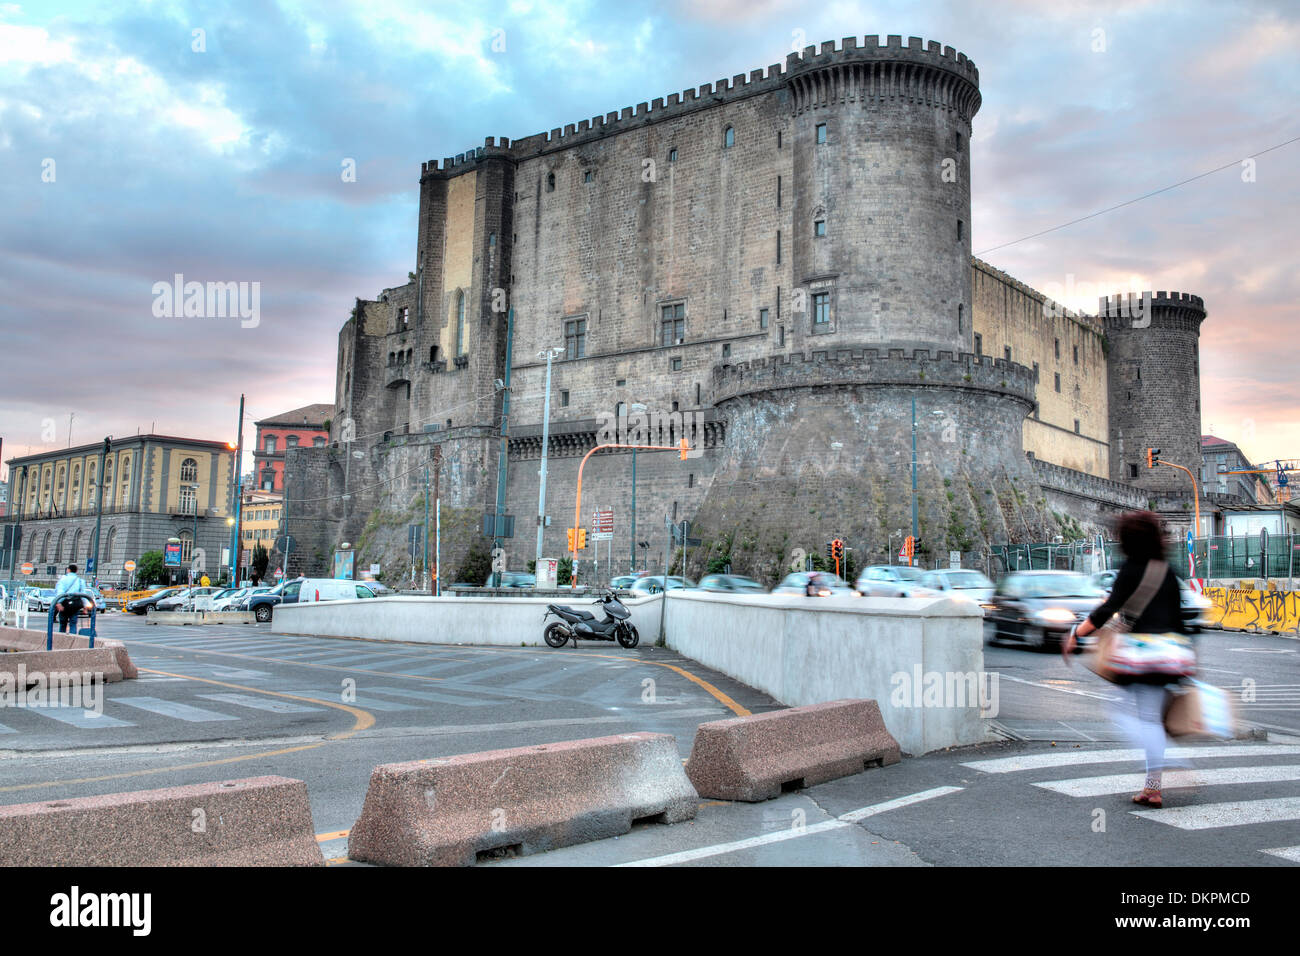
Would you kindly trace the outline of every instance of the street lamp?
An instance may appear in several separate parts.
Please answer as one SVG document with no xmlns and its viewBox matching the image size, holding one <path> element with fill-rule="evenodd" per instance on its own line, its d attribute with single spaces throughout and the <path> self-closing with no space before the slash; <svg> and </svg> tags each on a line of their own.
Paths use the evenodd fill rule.
<svg viewBox="0 0 1300 956">
<path fill-rule="evenodd" d="M 192 488 L 194 493 L 193 504 L 194 513 L 193 516 L 193 526 L 191 548 L 191 558 L 189 574 L 192 586 L 197 583 L 194 566 L 197 552 L 198 504 L 199 483 L 195 482 L 185 486 Z"/>
<path fill-rule="evenodd" d="M 552 360 L 566 350 L 560 347 L 552 347 L 536 354 L 546 359 L 546 370 L 541 463 L 539 474 L 540 480 L 535 561 L 539 566 L 542 559 L 545 520 L 545 506 L 549 436 L 550 398 Z"/>
<path fill-rule="evenodd" d="M 635 572 L 636 520 L 636 461 L 637 449 L 633 446 L 632 453 L 632 486 L 631 509 L 631 540 L 630 554 L 631 566 L 630 571 Z M 629 407 L 630 412 L 639 414 L 647 410 L 647 406 L 642 403 L 632 403 Z M 638 428 L 637 441 L 640 441 L 640 431 Z"/>
</svg>

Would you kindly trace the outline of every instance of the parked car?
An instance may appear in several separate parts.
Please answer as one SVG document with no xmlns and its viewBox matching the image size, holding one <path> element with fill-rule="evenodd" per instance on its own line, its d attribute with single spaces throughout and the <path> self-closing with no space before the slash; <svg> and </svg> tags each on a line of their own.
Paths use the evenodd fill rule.
<svg viewBox="0 0 1300 956">
<path fill-rule="evenodd" d="M 1181 611 L 1184 623 L 1190 632 L 1196 633 L 1209 623 L 1208 613 L 1214 604 L 1201 593 L 1194 591 L 1186 580 L 1179 578 Z M 1118 573 L 1118 569 L 1109 569 L 1092 575 L 1091 580 L 1098 588 L 1108 594 L 1112 588 Z"/>
<path fill-rule="evenodd" d="M 917 582 L 922 586 L 944 595 L 969 599 L 983 606 L 990 605 L 995 591 L 995 584 L 981 572 L 969 569 L 936 569 L 924 573 Z"/>
<path fill-rule="evenodd" d="M 271 622 L 273 614 L 273 608 L 283 602 L 296 603 L 301 587 L 302 579 L 287 580 L 267 590 L 253 595 L 249 598 L 247 610 L 253 612 L 256 620 L 262 623 Z"/>
<path fill-rule="evenodd" d="M 629 574 L 627 575 L 622 575 L 612 578 L 610 582 L 610 587 L 616 589 L 630 589 L 639 576 L 635 574 Z"/>
<path fill-rule="evenodd" d="M 985 636 L 989 643 L 1011 640 L 1042 650 L 1059 649 L 1063 638 L 1074 625 L 1084 620 L 1105 598 L 1105 593 L 1083 574 L 1068 571 L 1040 570 L 1011 572 L 1000 580 L 991 602 L 993 607 L 985 613 Z M 1080 650 L 1095 641 L 1094 634 L 1077 639 Z"/>
<path fill-rule="evenodd" d="M 186 589 L 178 587 L 169 587 L 155 592 L 145 597 L 137 599 L 128 603 L 125 609 L 128 612 L 140 615 L 144 615 L 157 606 L 158 602 L 173 596 Z"/>
<path fill-rule="evenodd" d="M 696 583 L 687 578 L 680 576 L 667 576 L 667 583 L 665 588 L 665 579 L 663 575 L 654 576 L 648 575 L 637 579 L 630 588 L 635 594 L 654 594 L 662 591 L 696 587 Z"/>
<path fill-rule="evenodd" d="M 742 575 L 726 574 L 710 574 L 703 577 L 699 584 L 699 589 L 705 591 L 739 593 L 765 593 L 765 589 L 758 581 Z"/>
<path fill-rule="evenodd" d="M 154 609 L 158 611 L 178 611 L 182 610 L 183 606 L 190 598 L 191 594 L 197 588 L 182 588 L 177 592 L 169 596 L 162 599 L 155 604 Z"/>
<path fill-rule="evenodd" d="M 812 572 L 802 571 L 788 574 L 772 591 L 773 594 L 794 594 L 806 596 L 809 577 L 814 574 L 819 576 L 819 596 L 856 596 L 857 592 L 844 580 L 831 572 Z"/>
<path fill-rule="evenodd" d="M 536 580 L 535 575 L 530 573 L 505 571 L 499 573 L 500 579 L 499 584 L 493 585 L 493 575 L 490 574 L 484 583 L 484 587 L 521 588 L 532 588 L 536 586 Z"/>
<path fill-rule="evenodd" d="M 246 587 L 241 595 L 237 598 L 231 601 L 228 609 L 232 610 L 245 611 L 249 610 L 249 604 L 252 597 L 256 595 L 266 593 L 272 590 L 271 586 L 267 586 L 259 585 Z"/>
<path fill-rule="evenodd" d="M 863 596 L 876 597 L 902 597 L 935 596 L 938 592 L 922 584 L 921 579 L 926 572 L 920 568 L 904 565 L 868 566 L 860 573 L 855 585 L 857 592 Z"/>
<path fill-rule="evenodd" d="M 29 593 L 28 600 L 28 609 L 43 612 L 47 612 L 49 609 L 54 596 L 54 589 L 50 588 L 44 589 L 34 589 L 34 593 Z"/>
<path fill-rule="evenodd" d="M 374 598 L 375 594 L 366 584 L 347 579 L 303 579 L 299 592 L 298 603 L 308 603 L 320 601 L 366 599 Z"/>
</svg>

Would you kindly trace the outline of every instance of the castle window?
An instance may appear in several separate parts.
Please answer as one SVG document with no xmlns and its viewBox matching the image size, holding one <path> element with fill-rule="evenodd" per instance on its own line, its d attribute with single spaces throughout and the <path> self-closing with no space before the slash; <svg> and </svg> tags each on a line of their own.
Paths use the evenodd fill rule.
<svg viewBox="0 0 1300 956">
<path fill-rule="evenodd" d="M 684 343 L 684 303 L 663 306 L 661 312 L 661 348 Z"/>
<path fill-rule="evenodd" d="M 617 379 L 616 382 L 616 387 L 624 387 L 626 384 L 626 379 Z"/>
<path fill-rule="evenodd" d="M 959 241 L 963 239 L 963 220 L 957 220 L 957 238 Z"/>
<path fill-rule="evenodd" d="M 496 243 L 496 233 L 490 233 L 488 239 L 488 247 L 495 247 Z"/>
<path fill-rule="evenodd" d="M 672 401 L 671 406 L 671 411 L 675 412 L 679 411 L 679 401 Z"/>
<path fill-rule="evenodd" d="M 456 338 L 456 356 L 458 357 L 465 354 L 465 294 L 463 290 L 459 290 L 457 294 L 457 315 Z"/>
<path fill-rule="evenodd" d="M 982 335 L 978 333 L 974 333 L 974 349 L 977 356 L 982 356 Z"/>
<path fill-rule="evenodd" d="M 759 309 L 759 318 L 760 330 L 767 330 L 769 323 L 769 311 L 767 308 Z"/>
<path fill-rule="evenodd" d="M 1059 338 L 1054 340 L 1054 348 L 1055 358 L 1058 359 L 1060 358 L 1060 343 Z"/>
<path fill-rule="evenodd" d="M 573 359 L 585 357 L 585 341 L 586 319 L 575 319 L 565 321 L 564 326 L 564 331 L 566 354 L 566 359 Z"/>
<path fill-rule="evenodd" d="M 1080 420 L 1076 418 L 1074 421 L 1074 431 L 1077 435 L 1081 433 L 1080 428 Z"/>
<path fill-rule="evenodd" d="M 786 343 L 786 331 L 784 325 L 779 328 L 779 345 L 783 347 Z"/>
<path fill-rule="evenodd" d="M 568 407 L 570 403 L 570 392 L 567 390 L 561 390 L 560 395 L 561 400 L 560 403 L 562 407 Z M 447 423 L 450 427 L 450 422 Z"/>
<path fill-rule="evenodd" d="M 668 160 L 671 164 L 672 163 L 677 161 L 678 154 L 678 150 L 675 148 L 669 149 Z"/>
<path fill-rule="evenodd" d="M 824 330 L 830 323 L 830 301 L 829 293 L 823 292 L 813 294 L 813 325 L 814 331 Z"/>
<path fill-rule="evenodd" d="M 777 177 L 776 205 L 779 209 L 782 204 L 782 178 L 779 174 Z"/>
<path fill-rule="evenodd" d="M 546 192 L 554 192 L 556 179 L 554 172 L 547 173 L 546 188 Z"/>
<path fill-rule="evenodd" d="M 777 131 L 777 148 L 780 149 L 782 148 L 782 135 L 781 131 Z"/>
<path fill-rule="evenodd" d="M 1054 389 L 1057 393 L 1061 393 L 1061 380 L 1060 373 L 1054 373 Z"/>
<path fill-rule="evenodd" d="M 688 488 L 694 486 L 694 473 L 688 473 Z"/>
<path fill-rule="evenodd" d="M 825 144 L 827 140 L 827 127 L 825 123 L 820 123 L 815 126 L 816 140 L 816 144 Z"/>
<path fill-rule="evenodd" d="M 781 265 L 781 231 L 777 229 L 776 236 L 776 265 Z"/>
<path fill-rule="evenodd" d="M 584 183 L 590 183 L 594 181 L 594 172 L 590 170 L 584 172 Z"/>
<path fill-rule="evenodd" d="M 1073 360 L 1074 364 L 1079 365 L 1079 350 L 1076 344 L 1073 348 Z"/>
<path fill-rule="evenodd" d="M 1129 474 L 1129 478 L 1134 479 L 1138 478 L 1138 465 L 1133 463 L 1128 464 Z"/>
<path fill-rule="evenodd" d="M 430 346 L 429 361 L 431 363 L 436 363 L 438 360 L 438 346 Z"/>
<path fill-rule="evenodd" d="M 959 334 L 964 332 L 964 304 L 958 304 L 958 328 Z"/>
<path fill-rule="evenodd" d="M 1012 348 L 1008 346 L 1004 348 L 1004 357 L 1008 362 L 1012 360 Z"/>
<path fill-rule="evenodd" d="M 735 138 L 734 127 L 729 126 L 724 130 L 723 143 L 723 148 L 730 148 L 734 146 L 735 142 Z"/>
<path fill-rule="evenodd" d="M 826 224 L 824 220 L 816 220 L 814 223 L 814 237 L 824 237 L 826 234 Z"/>
<path fill-rule="evenodd" d="M 695 405 L 698 407 L 701 403 L 701 385 L 698 383 L 696 383 L 695 388 Z"/>
<path fill-rule="evenodd" d="M 1038 385 L 1039 379 L 1039 363 L 1035 362 L 1033 364 L 1033 375 L 1034 383 Z"/>
<path fill-rule="evenodd" d="M 404 329 L 409 327 L 409 307 L 402 307 L 399 311 L 400 326 Z"/>
<path fill-rule="evenodd" d="M 728 343 L 724 343 L 722 347 L 722 358 L 729 358 L 731 354 L 731 345 Z"/>
<path fill-rule="evenodd" d="M 680 371 L 682 368 L 682 359 L 679 357 L 674 357 L 670 359 L 670 371 Z"/>
<path fill-rule="evenodd" d="M 962 135 L 960 131 L 955 131 L 955 142 L 956 148 L 959 153 L 962 149 Z"/>
</svg>

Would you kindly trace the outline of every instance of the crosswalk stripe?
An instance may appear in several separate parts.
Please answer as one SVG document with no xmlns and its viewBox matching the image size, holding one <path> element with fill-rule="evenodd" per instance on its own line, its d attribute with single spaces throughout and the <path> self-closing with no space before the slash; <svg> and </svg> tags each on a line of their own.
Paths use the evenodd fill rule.
<svg viewBox="0 0 1300 956">
<path fill-rule="evenodd" d="M 1300 846 L 1294 846 L 1292 847 L 1266 849 L 1261 852 L 1269 854 L 1298 863 L 1300 863 Z"/>
<path fill-rule="evenodd" d="M 1107 750 L 1071 750 L 968 762 L 962 763 L 964 767 L 990 773 L 1005 773 L 1077 765 L 1144 760 L 1143 750 L 1118 748 Z M 1170 758 L 1199 757 L 1205 758 L 1224 757 L 1250 757 L 1290 755 L 1300 755 L 1300 745 L 1261 745 L 1214 745 L 1195 747 L 1172 747 L 1167 749 L 1166 756 Z"/>
<path fill-rule="evenodd" d="M 1228 802 L 1138 811 L 1131 811 L 1134 815 L 1185 830 L 1201 830 L 1231 827 L 1254 824 L 1300 820 L 1300 797 L 1290 797 L 1264 800 Z"/>
<path fill-rule="evenodd" d="M 462 706 L 491 706 L 497 701 L 475 699 L 468 697 L 459 697 L 440 693 L 435 691 L 413 690 L 395 688 L 366 686 L 364 691 L 411 698 L 427 702 L 436 702 Z"/>
<path fill-rule="evenodd" d="M 479 683 L 487 678 L 522 669 L 532 669 L 538 665 L 537 661 L 530 659 L 519 661 L 509 661 L 491 666 L 482 667 L 470 674 L 459 675 L 458 679 L 462 680 L 467 683 Z"/>
<path fill-rule="evenodd" d="M 399 711 L 413 709 L 410 705 L 390 702 L 368 696 L 364 688 L 358 688 L 356 705 L 368 709 L 382 711 Z M 341 690 L 323 691 L 288 689 L 285 693 L 314 700 L 335 702 L 341 700 Z"/>
<path fill-rule="evenodd" d="M 79 708 L 41 708 L 31 711 L 46 717 L 77 728 L 90 730 L 133 727 L 133 723 Z"/>
<path fill-rule="evenodd" d="M 1206 769 L 1166 772 L 1162 784 L 1162 790 L 1182 788 L 1231 784 L 1276 782 L 1300 780 L 1300 765 L 1281 765 Z M 1075 797 L 1098 796 L 1128 792 L 1135 789 L 1135 774 L 1089 777 L 1065 780 L 1037 782 L 1033 786 Z"/>
<path fill-rule="evenodd" d="M 319 713 L 321 709 L 292 701 L 280 700 L 274 700 L 233 693 L 219 693 L 198 695 L 202 698 L 275 713 L 304 713 L 308 712 Z"/>
<path fill-rule="evenodd" d="M 207 710 L 174 701 L 169 701 L 150 697 L 133 696 L 116 698 L 113 703 L 137 708 L 148 712 L 189 722 L 213 722 L 238 720 L 238 717 Z"/>
</svg>

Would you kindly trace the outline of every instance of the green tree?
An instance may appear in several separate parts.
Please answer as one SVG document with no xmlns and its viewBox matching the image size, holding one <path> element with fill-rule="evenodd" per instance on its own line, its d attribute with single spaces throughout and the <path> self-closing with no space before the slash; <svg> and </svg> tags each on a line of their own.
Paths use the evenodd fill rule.
<svg viewBox="0 0 1300 956">
<path fill-rule="evenodd" d="M 485 545 L 480 541 L 476 541 L 470 548 L 459 568 L 454 582 L 477 585 L 482 585 L 488 578 L 492 571 L 491 557 Z"/>
<path fill-rule="evenodd" d="M 566 585 L 570 583 L 572 578 L 573 564 L 571 557 L 564 557 L 559 560 L 557 564 L 556 581 L 557 585 Z"/>
<path fill-rule="evenodd" d="M 164 566 L 164 557 L 162 551 L 157 550 L 146 552 L 140 556 L 136 563 L 136 579 L 138 584 L 146 587 L 163 581 L 166 576 L 166 570 Z"/>
<path fill-rule="evenodd" d="M 264 580 L 269 562 L 269 554 L 265 547 L 258 542 L 253 549 L 251 565 L 252 574 L 260 581 Z"/>
</svg>

